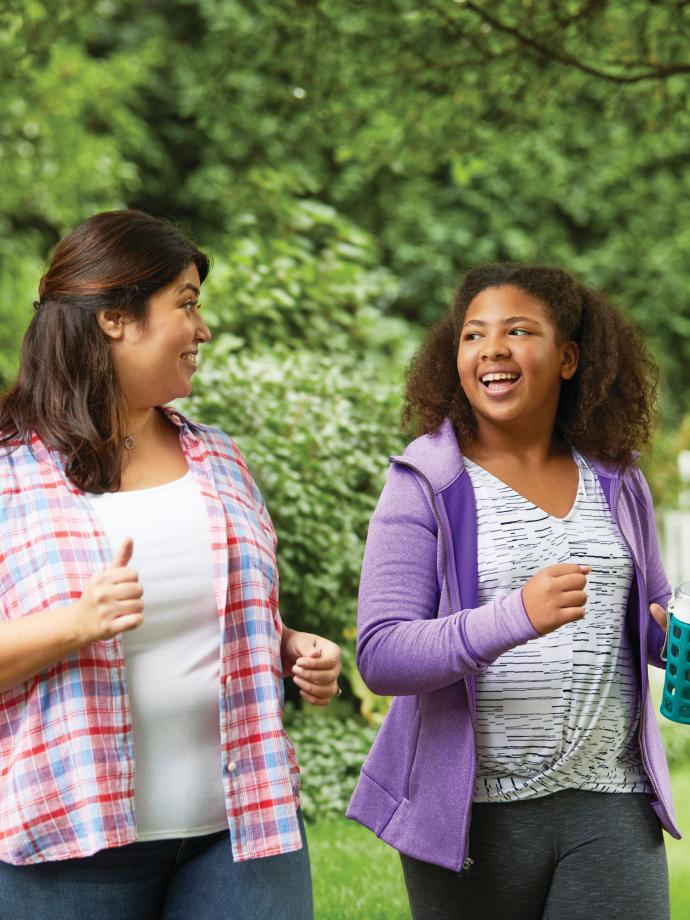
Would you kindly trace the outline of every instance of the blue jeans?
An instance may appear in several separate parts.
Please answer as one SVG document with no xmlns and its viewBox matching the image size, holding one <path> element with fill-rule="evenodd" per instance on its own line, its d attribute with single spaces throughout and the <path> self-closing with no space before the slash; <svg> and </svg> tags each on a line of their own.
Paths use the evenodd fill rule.
<svg viewBox="0 0 690 920">
<path fill-rule="evenodd" d="M 0 920 L 313 920 L 311 881 L 306 836 L 302 819 L 299 814 L 303 848 L 294 852 L 233 864 L 229 833 L 225 831 L 201 837 L 144 842 L 103 850 L 89 857 L 24 866 L 15 866 L 0 862 Z"/>
</svg>

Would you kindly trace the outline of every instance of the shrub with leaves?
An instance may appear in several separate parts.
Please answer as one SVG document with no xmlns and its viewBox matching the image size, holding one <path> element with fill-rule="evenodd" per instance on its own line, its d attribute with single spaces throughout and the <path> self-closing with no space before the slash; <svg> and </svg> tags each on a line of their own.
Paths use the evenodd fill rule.
<svg viewBox="0 0 690 920">
<path fill-rule="evenodd" d="M 290 626 L 320 632 L 340 642 L 346 628 L 354 626 L 361 560 L 368 523 L 385 477 L 388 456 L 402 447 L 403 439 L 399 432 L 399 396 L 396 387 L 375 376 L 372 368 L 360 361 L 322 356 L 310 352 L 226 353 L 217 348 L 202 368 L 203 385 L 184 409 L 202 421 L 219 426 L 235 439 L 263 493 L 278 535 L 281 613 Z"/>
<path fill-rule="evenodd" d="M 294 744 L 301 770 L 301 799 L 302 809 L 306 818 L 313 821 L 329 816 L 344 814 L 358 778 L 361 766 L 376 736 L 376 730 L 355 717 L 337 718 L 326 712 L 307 711 L 288 708 L 285 714 L 285 726 Z"/>
<path fill-rule="evenodd" d="M 253 351 L 272 346 L 365 355 L 380 362 L 395 358 L 403 360 L 409 355 L 409 324 L 386 313 L 397 292 L 397 279 L 380 264 L 378 248 L 373 238 L 327 204 L 313 199 L 298 199 L 280 184 L 281 177 L 272 171 L 256 171 L 251 180 L 255 194 L 251 209 L 236 216 L 237 235 L 226 249 L 213 255 L 213 268 L 203 292 L 210 325 L 238 338 Z M 270 220 L 262 213 L 261 198 L 268 194 L 273 211 Z"/>
</svg>

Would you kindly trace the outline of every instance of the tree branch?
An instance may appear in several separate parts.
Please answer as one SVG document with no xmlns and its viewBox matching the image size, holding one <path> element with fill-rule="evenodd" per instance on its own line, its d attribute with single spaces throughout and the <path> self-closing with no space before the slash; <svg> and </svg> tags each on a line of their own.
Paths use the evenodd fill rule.
<svg viewBox="0 0 690 920">
<path fill-rule="evenodd" d="M 655 79 L 663 79 L 676 74 L 690 73 L 690 64 L 680 63 L 664 64 L 647 61 L 641 64 L 637 62 L 620 62 L 617 66 L 624 69 L 641 66 L 647 69 L 634 74 L 623 74 L 601 69 L 585 63 L 570 55 L 551 49 L 531 36 L 524 33 L 515 27 L 503 22 L 471 0 L 467 0 L 462 6 L 476 15 L 498 31 L 511 36 L 524 46 L 531 49 L 543 57 L 577 69 L 591 76 L 619 84 L 632 84 Z"/>
</svg>

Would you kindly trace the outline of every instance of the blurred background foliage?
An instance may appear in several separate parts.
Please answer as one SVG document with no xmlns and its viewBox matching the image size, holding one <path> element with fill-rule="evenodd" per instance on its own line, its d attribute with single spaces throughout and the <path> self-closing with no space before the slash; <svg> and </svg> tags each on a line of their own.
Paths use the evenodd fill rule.
<svg viewBox="0 0 690 920">
<path fill-rule="evenodd" d="M 662 370 L 661 424 L 654 462 L 647 462 L 657 500 L 671 506 L 678 490 L 676 455 L 690 444 L 687 399 L 690 392 L 690 92 L 690 4 L 677 0 L 509 0 L 499 3 L 460 0 L 190 0 L 62 0 L 4 0 L 0 19 L 0 384 L 10 380 L 44 260 L 61 235 L 94 211 L 130 205 L 176 221 L 213 255 L 214 266 L 201 299 L 216 337 L 207 352 L 190 410 L 235 436 L 265 494 L 280 537 L 282 608 L 286 622 L 352 640 L 357 582 L 366 526 L 385 474 L 387 456 L 403 447 L 399 415 L 403 370 L 425 326 L 442 314 L 464 269 L 488 260 L 512 259 L 560 264 L 606 292 L 641 326 Z M 348 647 L 349 688 L 373 722 L 380 709 L 356 677 Z"/>
</svg>

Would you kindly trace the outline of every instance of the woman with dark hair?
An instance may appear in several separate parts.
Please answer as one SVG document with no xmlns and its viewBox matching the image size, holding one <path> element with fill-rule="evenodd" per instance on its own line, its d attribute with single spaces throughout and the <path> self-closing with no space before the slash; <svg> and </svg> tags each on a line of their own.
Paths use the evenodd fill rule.
<svg viewBox="0 0 690 920">
<path fill-rule="evenodd" d="M 647 663 L 660 666 L 670 589 L 661 564 L 650 492 L 635 459 L 650 437 L 657 374 L 639 336 L 608 301 L 560 269 L 506 263 L 470 270 L 459 288 L 452 312 L 430 331 L 408 373 L 405 418 L 415 422 L 420 435 L 393 464 L 369 529 L 360 593 L 357 657 L 363 679 L 372 690 L 395 698 L 364 767 L 348 813 L 400 852 L 414 920 L 539 920 L 668 919 L 668 879 L 661 827 L 677 837 L 668 771 L 649 694 Z"/>
<path fill-rule="evenodd" d="M 292 675 L 306 701 L 323 706 L 338 692 L 339 650 L 329 640 L 283 627 L 279 612 L 274 530 L 260 494 L 233 440 L 217 429 L 190 422 L 165 404 L 190 393 L 199 347 L 211 338 L 197 301 L 210 265 L 206 256 L 171 224 L 134 210 L 95 214 L 60 242 L 42 279 L 34 315 L 24 338 L 19 377 L 0 402 L 0 899 L 0 916 L 15 920 L 96 918 L 109 920 L 233 917 L 301 920 L 312 916 L 309 862 L 298 801 L 299 783 L 294 751 L 282 725 L 282 676 Z"/>
</svg>

